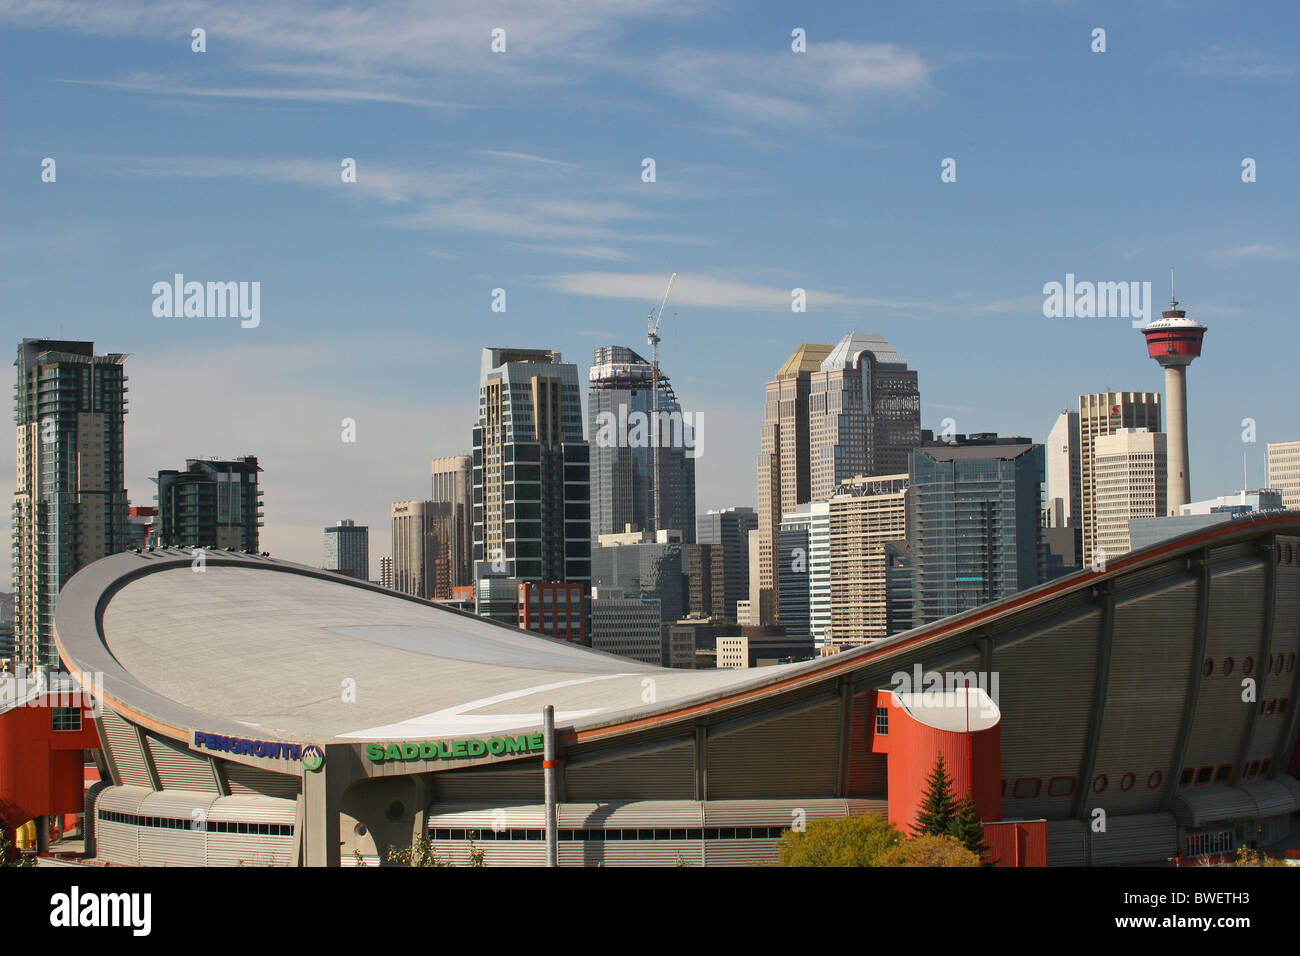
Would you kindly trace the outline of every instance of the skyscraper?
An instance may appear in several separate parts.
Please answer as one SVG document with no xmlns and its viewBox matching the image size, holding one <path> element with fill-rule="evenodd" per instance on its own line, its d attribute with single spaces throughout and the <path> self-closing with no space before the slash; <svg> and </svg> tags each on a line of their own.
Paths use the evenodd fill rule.
<svg viewBox="0 0 1300 956">
<path fill-rule="evenodd" d="M 829 643 L 842 647 L 855 646 L 885 638 L 889 633 L 886 542 L 903 542 L 906 536 L 908 474 L 903 473 L 870 478 L 859 477 L 840 484 L 829 502 L 831 619 Z"/>
<path fill-rule="evenodd" d="M 1152 432 L 1161 431 L 1161 407 L 1159 393 L 1133 392 L 1108 392 L 1079 396 L 1079 411 L 1080 509 L 1081 513 L 1082 547 L 1081 564 L 1086 567 L 1093 563 L 1096 544 L 1096 503 L 1094 446 L 1097 438 L 1114 433 L 1122 428 L 1145 428 Z"/>
<path fill-rule="evenodd" d="M 1171 296 L 1169 306 L 1160 319 L 1149 323 L 1142 329 L 1150 356 L 1165 370 L 1165 396 L 1168 408 L 1168 424 L 1167 435 L 1169 466 L 1168 475 L 1167 505 L 1170 514 L 1177 515 L 1181 505 L 1190 502 L 1190 479 L 1186 379 L 1187 366 L 1201 353 L 1206 326 L 1186 317 L 1186 312 L 1177 308 L 1179 302 Z"/>
<path fill-rule="evenodd" d="M 751 507 L 733 507 L 711 510 L 698 516 L 697 541 L 702 544 L 719 545 L 721 549 L 724 578 L 722 584 L 724 613 L 727 620 L 736 621 L 736 602 L 748 600 L 749 548 L 749 531 L 756 527 L 757 516 Z M 716 589 L 719 583 L 715 578 L 712 585 Z"/>
<path fill-rule="evenodd" d="M 261 470 L 255 455 L 227 460 L 187 459 L 185 470 L 163 470 L 157 474 L 158 536 L 163 545 L 190 548 L 216 548 L 257 552 L 262 522 L 261 500 L 263 493 L 259 486 L 258 475 Z"/>
<path fill-rule="evenodd" d="M 881 335 L 850 333 L 844 336 L 810 378 L 809 412 L 810 420 L 810 500 L 829 500 L 838 485 L 856 476 L 875 476 L 907 472 L 909 452 L 920 444 L 920 403 L 917 374 Z"/>
<path fill-rule="evenodd" d="M 662 368 L 659 373 L 658 428 L 651 421 L 653 414 L 652 365 L 632 349 L 621 346 L 596 347 L 589 375 L 588 426 L 591 461 L 591 531 L 593 544 L 599 535 L 622 532 L 627 525 L 651 532 L 665 529 L 682 530 L 685 542 L 694 543 L 695 488 L 694 425 L 683 416 L 679 400 Z M 655 439 L 659 444 L 660 528 L 655 528 L 653 465 Z"/>
<path fill-rule="evenodd" d="M 364 526 L 356 526 L 353 520 L 344 519 L 337 522 L 336 526 L 324 528 L 324 569 L 346 574 L 363 581 L 369 580 L 368 528 Z"/>
<path fill-rule="evenodd" d="M 811 625 L 809 552 L 812 515 L 806 503 L 783 517 L 778 534 L 777 563 L 777 575 L 781 613 L 781 624 L 787 635 L 798 636 L 811 635 Z"/>
<path fill-rule="evenodd" d="M 1131 519 L 1167 516 L 1167 447 L 1165 434 L 1144 429 L 1125 429 L 1097 438 L 1094 448 L 1094 469 L 1096 497 L 1096 538 L 1094 560 L 1104 554 L 1107 560 L 1131 551 L 1130 524 Z"/>
<path fill-rule="evenodd" d="M 435 590 L 436 597 L 443 599 L 450 597 L 450 589 L 473 584 L 473 528 L 472 461 L 470 456 L 460 455 L 433 459 L 431 466 L 432 488 L 431 502 L 442 507 L 437 509 L 438 522 L 439 572 Z"/>
<path fill-rule="evenodd" d="M 717 621 L 725 620 L 727 616 L 725 603 L 723 550 L 720 545 L 695 543 L 687 546 L 688 608 L 690 615 L 711 618 Z"/>
<path fill-rule="evenodd" d="M 778 615 L 775 553 L 781 518 L 800 504 L 810 500 L 809 423 L 808 403 L 811 378 L 834 348 L 824 344 L 802 344 L 783 364 L 765 390 L 765 412 L 757 470 L 758 502 L 760 623 L 769 625 Z"/>
<path fill-rule="evenodd" d="M 1300 509 L 1300 440 L 1291 442 L 1271 443 L 1267 445 L 1268 467 L 1268 488 L 1282 492 L 1283 507 L 1289 509 Z"/>
<path fill-rule="evenodd" d="M 1046 526 L 1054 528 L 1080 528 L 1080 481 L 1079 412 L 1066 409 L 1061 412 L 1049 433 L 1044 449 L 1046 461 Z"/>
<path fill-rule="evenodd" d="M 435 528 L 435 504 L 431 501 L 395 501 L 392 506 L 392 579 L 391 588 L 399 592 L 430 600 L 435 598 L 435 568 L 438 552 L 438 540 Z"/>
<path fill-rule="evenodd" d="M 478 423 L 473 431 L 474 561 L 501 562 L 507 575 L 526 582 L 590 582 L 590 496 L 588 443 L 583 439 L 581 401 L 576 366 L 564 362 L 558 351 L 487 347 L 482 352 Z"/>
<path fill-rule="evenodd" d="M 907 510 L 907 545 L 912 554 L 914 621 L 916 627 L 1041 584 L 1045 569 L 1040 520 L 1044 464 L 1043 447 L 1024 438 L 1000 438 L 992 434 L 958 435 L 954 443 L 927 441 L 913 453 Z"/>
<path fill-rule="evenodd" d="M 124 419 L 127 412 L 125 354 L 94 355 L 94 342 L 24 339 L 18 349 L 16 367 L 17 478 L 12 511 L 15 658 L 27 666 L 59 664 L 51 633 L 54 606 L 60 589 L 76 571 L 100 558 L 127 548 L 128 501 L 124 481 L 123 450 Z"/>
</svg>

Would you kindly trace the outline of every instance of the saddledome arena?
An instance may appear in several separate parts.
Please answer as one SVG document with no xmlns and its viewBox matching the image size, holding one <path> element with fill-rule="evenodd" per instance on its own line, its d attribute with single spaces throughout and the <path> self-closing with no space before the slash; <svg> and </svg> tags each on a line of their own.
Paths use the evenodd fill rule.
<svg viewBox="0 0 1300 956">
<path fill-rule="evenodd" d="M 87 792 L 88 851 L 98 863 L 137 865 L 336 865 L 379 860 L 425 833 L 450 860 L 465 862 L 472 838 L 488 864 L 544 864 L 542 707 L 555 706 L 559 865 L 722 865 L 774 861 L 777 838 L 795 819 L 876 812 L 907 823 L 938 751 L 946 753 L 953 778 L 968 785 L 985 821 L 1021 821 L 1044 836 L 1048 864 L 1089 865 L 1155 861 L 1285 838 L 1300 801 L 1296 698 L 1300 689 L 1300 514 L 1288 512 L 1239 519 L 1114 559 L 1103 573 L 1086 571 L 869 646 L 806 663 L 749 670 L 668 670 L 547 639 L 331 573 L 263 557 L 212 550 L 201 573 L 180 549 L 120 554 L 95 562 L 70 580 L 57 603 L 56 640 L 65 667 L 76 675 L 102 674 L 100 781 Z M 970 674 L 982 687 L 956 706 L 927 707 L 894 678 L 899 674 Z M 1096 808 L 1107 816 L 1104 832 L 1093 831 Z"/>
</svg>

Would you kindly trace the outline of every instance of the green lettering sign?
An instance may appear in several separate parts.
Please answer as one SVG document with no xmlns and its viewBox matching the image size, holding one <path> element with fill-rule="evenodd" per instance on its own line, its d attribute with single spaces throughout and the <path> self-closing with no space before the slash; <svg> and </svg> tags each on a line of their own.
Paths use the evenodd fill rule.
<svg viewBox="0 0 1300 956">
<path fill-rule="evenodd" d="M 465 740 L 409 742 L 383 744 L 373 743 L 365 745 L 366 757 L 373 762 L 451 759 L 529 753 L 544 749 L 543 735 L 538 733 L 508 737 L 474 738 Z"/>
</svg>

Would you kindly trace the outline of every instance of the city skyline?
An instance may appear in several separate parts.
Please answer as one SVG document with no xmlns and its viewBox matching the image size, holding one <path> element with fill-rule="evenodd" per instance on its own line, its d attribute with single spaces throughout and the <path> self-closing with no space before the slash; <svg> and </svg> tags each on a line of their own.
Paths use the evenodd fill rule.
<svg viewBox="0 0 1300 956">
<path fill-rule="evenodd" d="M 661 355 L 678 391 L 715 426 L 697 466 L 697 511 L 751 504 L 764 382 L 799 342 L 834 342 L 851 329 L 884 336 L 919 373 L 923 428 L 1046 437 L 1055 413 L 1085 393 L 1164 390 L 1128 319 L 1045 319 L 1043 285 L 1074 275 L 1094 281 L 1147 281 L 1162 302 L 1169 265 L 1179 265 L 1179 296 L 1215 339 L 1188 387 L 1194 500 L 1235 490 L 1246 451 L 1252 486 L 1264 483 L 1266 444 L 1300 437 L 1282 351 L 1257 348 L 1272 337 L 1286 341 L 1300 236 L 1274 212 L 1297 201 L 1297 183 L 1283 173 L 1298 132 L 1265 119 L 1288 109 L 1298 82 L 1275 27 L 1296 11 L 1273 4 L 1270 29 L 1223 12 L 1186 20 L 1110 5 L 1087 11 L 1109 30 L 1110 51 L 1094 54 L 1080 9 L 979 3 L 936 18 L 903 17 L 895 5 L 871 11 L 794 11 L 771 3 L 738 35 L 732 10 L 659 4 L 668 19 L 608 9 L 585 10 L 558 31 L 547 3 L 509 24 L 512 53 L 486 60 L 490 15 L 467 7 L 415 23 L 406 12 L 354 35 L 304 13 L 291 31 L 252 5 L 205 12 L 208 52 L 190 52 L 188 23 L 153 21 L 118 0 L 87 17 L 78 5 L 51 3 L 39 24 L 21 9 L 0 11 L 7 71 L 24 78 L 9 117 L 14 146 L 0 151 L 5 207 L 40 231 L 38 241 L 9 237 L 4 330 L 11 336 L 93 340 L 101 350 L 132 353 L 125 482 L 135 505 L 152 505 L 151 473 L 189 456 L 258 454 L 268 487 L 264 549 L 314 564 L 322 526 L 341 514 L 385 528 L 391 501 L 424 498 L 430 458 L 469 452 L 478 349 L 494 340 L 557 350 L 576 359 L 580 378 L 597 343 L 641 349 L 645 319 L 671 270 L 680 273 L 664 316 Z M 198 281 L 261 282 L 261 322 L 154 316 L 152 286 L 179 273 Z M 408 51 L 379 71 L 376 32 L 444 50 L 441 61 Z M 788 64 L 790 28 L 807 29 L 809 59 Z M 1105 116 L 1105 135 L 1079 137 L 1079 110 Z M 12 495 L 15 463 L 8 445 L 0 456 L 0 491 Z M 807 313 L 790 312 L 792 288 L 808 290 Z M 1242 182 L 1242 158 L 1258 160 L 1258 182 Z M 724 78 L 740 71 L 754 78 L 750 95 Z M 957 181 L 940 181 L 943 158 L 957 159 Z M 57 181 L 41 182 L 42 158 L 57 160 Z M 357 422 L 357 443 L 339 441 L 344 418 Z M 538 91 L 516 101 L 521 77 L 538 79 Z M 357 161 L 356 183 L 339 180 L 345 157 Z M 491 312 L 493 289 L 507 290 L 507 312 Z M 657 159 L 656 182 L 641 181 L 644 157 Z M 1214 146 L 1184 151 L 1190 129 Z M 183 149 L 173 132 L 199 117 Z M 1242 443 L 1243 419 L 1256 423 L 1255 443 Z M 695 50 L 696 73 L 681 69 L 683 50 Z M 719 371 L 709 357 L 725 348 L 730 361 Z"/>
</svg>

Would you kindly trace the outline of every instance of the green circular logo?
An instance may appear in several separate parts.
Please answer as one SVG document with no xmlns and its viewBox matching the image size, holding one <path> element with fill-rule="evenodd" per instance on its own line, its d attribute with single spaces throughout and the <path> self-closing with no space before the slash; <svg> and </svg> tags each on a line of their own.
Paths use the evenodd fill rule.
<svg viewBox="0 0 1300 956">
<path fill-rule="evenodd" d="M 325 755 L 322 749 L 315 745 L 307 745 L 302 748 L 301 757 L 301 762 L 304 768 L 309 771 L 318 771 L 323 765 L 325 761 Z"/>
</svg>

